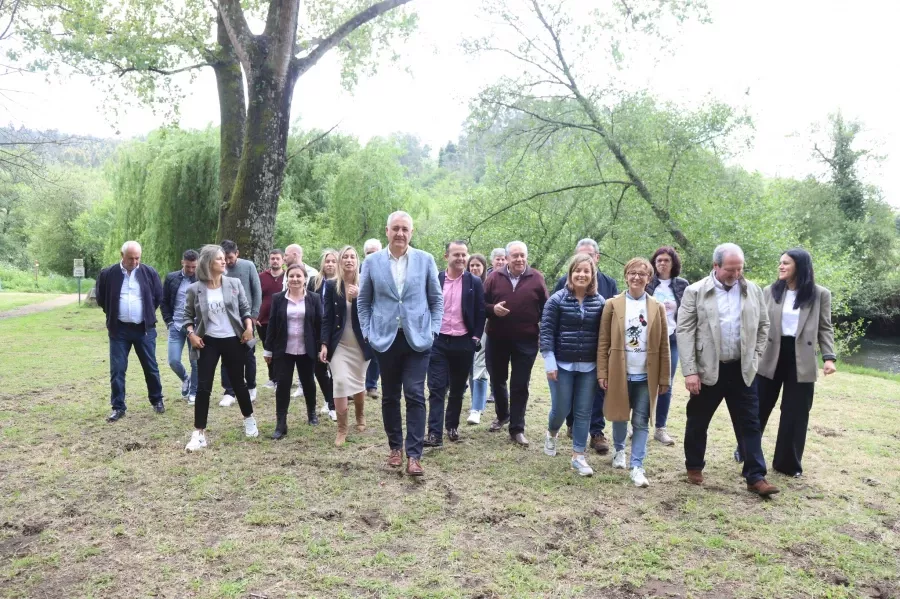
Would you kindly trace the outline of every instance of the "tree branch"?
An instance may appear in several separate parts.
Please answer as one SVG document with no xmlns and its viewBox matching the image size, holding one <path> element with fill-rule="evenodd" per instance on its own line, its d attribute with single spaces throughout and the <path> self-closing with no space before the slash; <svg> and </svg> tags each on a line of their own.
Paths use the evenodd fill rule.
<svg viewBox="0 0 900 599">
<path fill-rule="evenodd" d="M 218 6 L 214 0 L 209 0 L 216 10 L 223 23 L 237 55 L 245 71 L 249 75 L 251 71 L 250 49 L 255 39 L 249 27 L 239 0 L 219 0 Z"/>
<path fill-rule="evenodd" d="M 301 76 L 313 66 L 328 52 L 336 46 L 349 35 L 359 28 L 378 17 L 398 7 L 408 3 L 413 0 L 382 0 L 353 16 L 342 24 L 312 49 L 306 56 L 294 59 L 296 67 L 296 77 Z M 230 2 L 235 0 L 227 0 Z"/>
<path fill-rule="evenodd" d="M 295 152 L 287 157 L 286 162 L 288 163 L 294 158 L 298 155 L 310 148 L 326 137 L 335 129 L 340 125 L 340 122 L 331 127 L 330 129 L 317 136 Z"/>
<path fill-rule="evenodd" d="M 204 62 L 170 70 L 157 68 L 152 66 L 142 67 L 131 66 L 129 67 L 119 67 L 119 76 L 120 78 L 130 72 L 150 72 L 162 75 L 173 75 L 184 72 L 209 66 L 211 66 L 209 62 Z"/>
</svg>

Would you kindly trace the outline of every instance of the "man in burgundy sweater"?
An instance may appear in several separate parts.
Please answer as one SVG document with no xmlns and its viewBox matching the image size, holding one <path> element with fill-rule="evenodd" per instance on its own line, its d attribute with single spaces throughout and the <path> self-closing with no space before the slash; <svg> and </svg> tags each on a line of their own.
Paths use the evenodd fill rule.
<svg viewBox="0 0 900 599">
<path fill-rule="evenodd" d="M 273 295 L 282 291 L 283 287 L 284 272 L 283 268 L 284 254 L 281 249 L 272 249 L 269 254 L 269 269 L 259 274 L 262 300 L 257 325 L 257 329 L 265 349 L 269 350 L 265 343 Z M 273 390 L 275 386 L 275 379 L 271 362 L 268 366 L 268 382 L 263 386 Z"/>
<path fill-rule="evenodd" d="M 496 416 L 490 427 L 491 432 L 498 432 L 508 423 L 511 440 L 523 446 L 530 444 L 524 434 L 526 409 L 529 393 L 528 387 L 532 369 L 539 347 L 539 325 L 548 294 L 543 275 L 527 265 L 527 246 L 522 241 L 513 241 L 506 245 L 507 265 L 492 272 L 485 281 L 484 290 L 487 324 L 489 374 L 494 391 Z M 509 376 L 510 380 L 509 389 L 506 382 Z"/>
</svg>

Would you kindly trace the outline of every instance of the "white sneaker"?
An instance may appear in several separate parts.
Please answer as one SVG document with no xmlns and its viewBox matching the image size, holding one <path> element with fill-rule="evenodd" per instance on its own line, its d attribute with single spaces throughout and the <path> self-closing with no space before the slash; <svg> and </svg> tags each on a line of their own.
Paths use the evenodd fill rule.
<svg viewBox="0 0 900 599">
<path fill-rule="evenodd" d="M 329 414 L 330 411 L 329 410 L 327 403 L 323 405 L 323 406 L 320 410 L 320 414 Z"/>
<path fill-rule="evenodd" d="M 189 395 L 188 400 L 188 406 L 192 406 L 195 405 L 196 396 L 194 395 Z"/>
<path fill-rule="evenodd" d="M 249 389 L 249 393 L 251 402 L 255 402 L 257 397 L 257 390 L 258 389 L 254 388 L 253 389 Z"/>
<path fill-rule="evenodd" d="M 259 433 L 255 419 L 252 415 L 244 419 L 244 424 L 245 436 L 251 438 L 258 437 Z"/>
<path fill-rule="evenodd" d="M 645 475 L 644 469 L 637 467 L 632 468 L 630 473 L 630 477 L 636 487 L 644 488 L 649 487 L 649 482 Z"/>
<path fill-rule="evenodd" d="M 675 444 L 675 442 L 669 435 L 665 427 L 655 428 L 654 439 L 658 442 L 667 446 L 671 446 Z"/>
<path fill-rule="evenodd" d="M 233 405 L 236 401 L 236 397 L 228 394 L 224 394 L 222 399 L 219 403 L 219 406 L 224 407 L 229 407 Z"/>
<path fill-rule="evenodd" d="M 557 438 L 550 435 L 549 430 L 545 434 L 544 453 L 549 456 L 554 456 L 557 454 L 556 445 Z"/>
<path fill-rule="evenodd" d="M 299 384 L 297 388 L 292 395 L 292 397 L 299 397 L 303 395 L 303 389 Z"/>
<path fill-rule="evenodd" d="M 192 434 L 191 438 L 187 445 L 186 444 L 185 450 L 191 452 L 203 449 L 207 447 L 207 442 L 204 433 L 195 429 Z"/>
<path fill-rule="evenodd" d="M 467 424 L 472 425 L 476 425 L 480 424 L 481 412 L 476 410 L 471 410 L 469 416 L 467 420 Z"/>
<path fill-rule="evenodd" d="M 190 377 L 187 377 L 182 381 L 181 392 L 182 397 L 186 397 L 189 393 L 190 387 Z"/>
<path fill-rule="evenodd" d="M 633 435 L 633 430 L 631 425 L 630 422 L 627 426 L 627 439 L 631 439 Z"/>
<path fill-rule="evenodd" d="M 572 469 L 577 471 L 579 475 L 584 476 L 593 476 L 593 470 L 587 463 L 584 454 L 579 454 L 572 458 L 571 463 Z"/>
<path fill-rule="evenodd" d="M 328 413 L 327 411 L 329 418 L 333 421 L 337 421 L 336 411 L 334 410 L 328 410 Z"/>
<path fill-rule="evenodd" d="M 276 382 L 272 380 L 268 380 L 263 386 L 265 388 L 274 390 L 276 387 Z"/>
<path fill-rule="evenodd" d="M 615 452 L 615 454 L 612 463 L 612 467 L 618 469 L 626 469 L 626 455 L 625 450 L 619 450 Z"/>
</svg>

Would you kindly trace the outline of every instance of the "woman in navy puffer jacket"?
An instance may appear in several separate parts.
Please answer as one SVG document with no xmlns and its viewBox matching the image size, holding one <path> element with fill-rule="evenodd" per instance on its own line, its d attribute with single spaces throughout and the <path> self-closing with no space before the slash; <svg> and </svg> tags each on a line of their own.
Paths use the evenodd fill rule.
<svg viewBox="0 0 900 599">
<path fill-rule="evenodd" d="M 544 447 L 545 455 L 556 456 L 557 433 L 574 406 L 572 468 L 582 476 L 591 476 L 593 472 L 584 455 L 588 437 L 593 401 L 597 386 L 596 371 L 596 357 L 601 317 L 605 301 L 598 293 L 596 267 L 591 257 L 586 254 L 578 254 L 570 260 L 565 287 L 551 296 L 544 307 L 540 333 L 540 347 L 545 363 L 552 401 Z"/>
</svg>

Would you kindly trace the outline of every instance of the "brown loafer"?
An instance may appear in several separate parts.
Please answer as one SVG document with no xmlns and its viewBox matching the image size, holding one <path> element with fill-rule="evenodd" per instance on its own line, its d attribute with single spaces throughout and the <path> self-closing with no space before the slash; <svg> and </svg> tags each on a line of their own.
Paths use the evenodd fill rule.
<svg viewBox="0 0 900 599">
<path fill-rule="evenodd" d="M 390 454 L 387 460 L 387 466 L 396 468 L 402 466 L 402 454 L 401 450 L 397 449 L 395 450 L 391 450 Z"/>
<path fill-rule="evenodd" d="M 599 455 L 604 455 L 608 454 L 609 450 L 609 445 L 607 440 L 603 434 L 593 435 L 590 438 L 590 447 L 595 450 Z"/>
<path fill-rule="evenodd" d="M 406 471 L 409 476 L 424 476 L 424 471 L 418 459 L 412 458 L 408 458 L 407 468 Z"/>
<path fill-rule="evenodd" d="M 753 484 L 747 484 L 747 490 L 762 497 L 768 497 L 778 493 L 781 491 L 776 487 L 768 483 L 765 479 L 761 479 Z"/>
<path fill-rule="evenodd" d="M 704 478 L 701 470 L 694 470 L 688 469 L 687 471 L 688 481 L 692 484 L 698 485 L 702 485 Z"/>
</svg>

